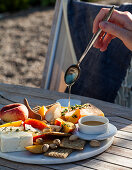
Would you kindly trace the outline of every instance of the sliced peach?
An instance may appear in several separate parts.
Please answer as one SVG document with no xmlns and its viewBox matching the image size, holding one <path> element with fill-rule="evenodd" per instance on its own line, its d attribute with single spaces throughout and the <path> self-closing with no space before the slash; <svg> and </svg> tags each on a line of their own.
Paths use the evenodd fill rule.
<svg viewBox="0 0 132 170">
<path fill-rule="evenodd" d="M 40 130 L 42 130 L 47 127 L 48 127 L 48 125 L 42 121 L 34 119 L 28 119 L 24 121 L 23 125 L 25 128 L 25 124 L 29 124 L 30 125 L 34 128 L 36 128 Z"/>
<path fill-rule="evenodd" d="M 55 125 L 57 125 L 63 127 L 64 132 L 67 133 L 71 133 L 73 130 L 74 132 L 75 126 L 72 122 L 68 122 L 63 120 L 60 118 L 59 118 L 55 120 Z"/>
<path fill-rule="evenodd" d="M 60 103 L 56 103 L 56 104 L 49 108 L 45 114 L 45 120 L 47 120 L 49 122 L 53 121 L 58 118 L 61 117 L 61 107 Z"/>
<path fill-rule="evenodd" d="M 80 118 L 80 109 L 78 109 L 75 111 L 74 112 L 67 120 L 68 122 L 72 122 L 74 124 L 78 123 L 78 121 Z"/>
<path fill-rule="evenodd" d="M 75 125 L 71 122 L 63 121 L 61 126 L 63 127 L 65 133 L 70 133 L 74 131 L 75 127 Z"/>
<path fill-rule="evenodd" d="M 74 111 L 66 112 L 65 115 L 65 119 L 66 121 L 73 115 L 76 110 L 72 110 Z"/>
<path fill-rule="evenodd" d="M 42 146 L 44 145 L 33 145 L 25 147 L 25 149 L 31 152 L 32 153 L 40 154 L 43 153 Z"/>
<path fill-rule="evenodd" d="M 62 118 L 58 118 L 56 119 L 54 124 L 58 126 L 62 126 L 61 125 L 64 120 L 60 119 Z"/>
<path fill-rule="evenodd" d="M 17 127 L 21 126 L 22 122 L 22 120 L 18 121 L 14 121 L 9 123 L 6 123 L 2 125 L 0 125 L 0 129 L 2 127 L 7 127 L 12 126 Z"/>
<path fill-rule="evenodd" d="M 42 121 L 44 118 L 45 114 L 47 110 L 45 106 L 42 106 L 38 111 L 38 112 L 42 117 Z"/>
</svg>

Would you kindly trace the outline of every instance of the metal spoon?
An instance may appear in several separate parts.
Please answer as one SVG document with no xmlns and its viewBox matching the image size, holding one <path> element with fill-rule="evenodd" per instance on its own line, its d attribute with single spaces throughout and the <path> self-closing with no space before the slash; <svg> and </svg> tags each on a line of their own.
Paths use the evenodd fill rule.
<svg viewBox="0 0 132 170">
<path fill-rule="evenodd" d="M 82 61 L 88 52 L 91 48 L 94 43 L 97 39 L 102 31 L 101 29 L 97 29 L 99 30 L 94 34 L 93 35 L 89 43 L 81 57 L 78 63 L 70 66 L 67 70 L 66 70 L 64 78 L 66 84 L 69 86 L 73 85 L 77 80 L 78 79 L 80 75 L 80 71 L 81 71 L 79 66 Z M 104 17 L 103 21 L 108 21 L 110 18 L 113 12 L 114 8 L 114 6 L 112 6 L 109 11 L 105 18 Z"/>
</svg>

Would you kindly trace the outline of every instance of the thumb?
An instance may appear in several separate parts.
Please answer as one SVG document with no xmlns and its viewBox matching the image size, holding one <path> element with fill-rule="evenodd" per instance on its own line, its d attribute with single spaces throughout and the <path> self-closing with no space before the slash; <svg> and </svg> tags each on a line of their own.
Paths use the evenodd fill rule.
<svg viewBox="0 0 132 170">
<path fill-rule="evenodd" d="M 116 37 L 117 37 L 122 40 L 124 35 L 124 32 L 125 30 L 117 25 L 110 22 L 104 21 L 103 21 L 99 23 L 99 26 L 103 31 L 108 33 Z"/>
</svg>

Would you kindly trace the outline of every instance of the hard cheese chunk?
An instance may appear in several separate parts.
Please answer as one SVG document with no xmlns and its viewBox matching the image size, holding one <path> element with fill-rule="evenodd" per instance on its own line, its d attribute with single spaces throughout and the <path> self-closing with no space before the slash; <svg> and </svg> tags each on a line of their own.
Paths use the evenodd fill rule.
<svg viewBox="0 0 132 170">
<path fill-rule="evenodd" d="M 5 133 L 1 134 L 1 152 L 8 152 L 21 151 L 25 150 L 25 147 L 28 146 L 32 145 L 33 143 L 33 139 L 32 134 L 25 132 L 8 132 L 10 133 Z"/>
</svg>

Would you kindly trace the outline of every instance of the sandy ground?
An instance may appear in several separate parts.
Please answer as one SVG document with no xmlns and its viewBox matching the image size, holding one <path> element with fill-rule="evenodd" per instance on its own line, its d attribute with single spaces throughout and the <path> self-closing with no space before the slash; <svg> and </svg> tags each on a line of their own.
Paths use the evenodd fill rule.
<svg viewBox="0 0 132 170">
<path fill-rule="evenodd" d="M 6 17 L 0 20 L 0 82 L 7 83 L 18 84 L 28 86 L 40 87 L 40 83 L 42 78 L 42 74 L 47 50 L 48 42 L 53 15 L 53 8 L 48 8 L 44 9 L 36 8 L 37 9 L 33 9 L 14 14 Z"/>
<path fill-rule="evenodd" d="M 0 19 L 0 82 L 7 83 L 23 85 L 25 86 L 40 87 L 42 76 L 43 68 L 44 66 L 48 43 L 53 16 L 54 11 L 53 8 L 44 8 L 46 9 L 38 8 L 30 9 L 26 11 L 19 12 L 11 15 L 9 14 L 4 14 L 5 17 Z M 117 4 L 125 2 L 132 2 L 132 0 L 107 0 L 107 4 Z M 106 1 L 102 1 L 101 3 L 106 3 Z"/>
</svg>

